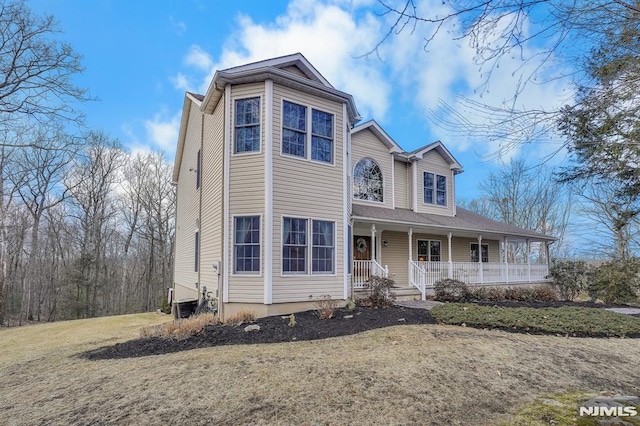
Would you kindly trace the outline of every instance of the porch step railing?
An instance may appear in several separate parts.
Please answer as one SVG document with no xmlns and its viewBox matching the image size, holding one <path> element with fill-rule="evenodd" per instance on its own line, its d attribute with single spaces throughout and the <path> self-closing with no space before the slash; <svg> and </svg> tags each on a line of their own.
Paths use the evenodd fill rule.
<svg viewBox="0 0 640 426">
<path fill-rule="evenodd" d="M 370 280 L 371 276 L 378 276 L 388 278 L 388 267 L 380 265 L 376 260 L 353 260 L 352 280 L 354 289 L 361 289 L 366 287 L 366 283 Z"/>
<path fill-rule="evenodd" d="M 415 287 L 421 292 L 421 296 L 422 300 L 426 300 L 426 288 L 428 284 L 428 279 L 429 279 L 427 271 L 424 269 L 420 263 L 426 263 L 428 262 L 415 262 L 410 260 L 408 261 L 409 267 L 409 283 L 411 287 Z"/>
</svg>

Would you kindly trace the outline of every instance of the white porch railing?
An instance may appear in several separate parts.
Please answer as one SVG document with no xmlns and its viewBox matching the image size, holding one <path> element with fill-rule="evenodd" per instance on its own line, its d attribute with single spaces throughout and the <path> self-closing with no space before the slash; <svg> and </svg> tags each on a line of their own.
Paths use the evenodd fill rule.
<svg viewBox="0 0 640 426">
<path fill-rule="evenodd" d="M 426 287 L 432 287 L 438 280 L 450 277 L 469 284 L 493 284 L 535 282 L 545 281 L 548 272 L 548 266 L 545 264 L 515 264 L 493 263 L 463 262 L 411 262 L 424 271 L 426 283 Z M 408 272 L 411 274 L 411 264 Z M 448 272 L 451 266 L 451 273 Z"/>
<path fill-rule="evenodd" d="M 421 292 L 422 300 L 426 300 L 426 288 L 428 285 L 429 279 L 433 279 L 433 277 L 427 277 L 427 272 L 421 265 L 429 262 L 415 262 L 410 260 L 408 261 L 409 271 L 409 285 L 417 288 Z"/>
<path fill-rule="evenodd" d="M 374 260 L 354 260 L 353 263 L 352 277 L 353 287 L 357 289 L 365 288 L 368 281 L 370 280 L 371 276 L 380 276 L 386 278 L 388 277 L 388 267 L 385 265 L 384 267 Z"/>
</svg>

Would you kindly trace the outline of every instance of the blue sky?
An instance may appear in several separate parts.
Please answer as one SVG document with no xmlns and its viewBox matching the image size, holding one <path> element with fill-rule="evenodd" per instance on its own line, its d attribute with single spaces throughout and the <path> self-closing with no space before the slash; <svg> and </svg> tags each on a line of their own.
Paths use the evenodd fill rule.
<svg viewBox="0 0 640 426">
<path fill-rule="evenodd" d="M 394 37 L 382 46 L 379 57 L 357 58 L 374 46 L 388 29 L 389 22 L 375 12 L 380 10 L 375 0 L 245 0 L 223 1 L 189 0 L 176 1 L 72 0 L 30 0 L 28 5 L 34 12 L 54 15 L 66 40 L 84 57 L 85 73 L 77 78 L 77 83 L 88 88 L 99 101 L 85 104 L 88 127 L 105 131 L 133 150 L 163 150 L 173 160 L 184 90 L 204 92 L 215 70 L 299 51 L 337 88 L 352 94 L 364 120 L 375 118 L 403 148 L 409 151 L 440 139 L 464 167 L 465 172 L 457 178 L 457 198 L 472 198 L 478 195 L 477 183 L 499 164 L 483 159 L 497 149 L 497 143 L 449 133 L 433 123 L 429 113 L 443 100 L 456 107 L 457 95 L 465 95 L 497 106 L 511 97 L 517 79 L 512 72 L 523 64 L 516 58 L 506 58 L 494 73 L 488 87 L 483 87 L 484 75 L 474 61 L 475 51 L 464 42 L 451 40 L 456 28 L 445 28 L 425 53 L 420 28 Z M 566 99 L 568 85 L 562 80 L 543 86 L 530 86 L 521 98 L 524 106 L 553 108 Z M 525 156 L 533 163 L 558 147 L 552 144 L 536 144 L 509 152 L 509 156 Z M 416 1 L 420 9 L 432 12 L 445 7 L 437 0 Z M 537 47 L 531 45 L 527 53 L 534 55 Z"/>
</svg>

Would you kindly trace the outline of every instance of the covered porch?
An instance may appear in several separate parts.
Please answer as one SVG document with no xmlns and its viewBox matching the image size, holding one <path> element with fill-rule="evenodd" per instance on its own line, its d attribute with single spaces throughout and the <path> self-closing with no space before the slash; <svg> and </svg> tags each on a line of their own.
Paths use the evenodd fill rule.
<svg viewBox="0 0 640 426">
<path fill-rule="evenodd" d="M 372 217 L 358 217 L 353 219 L 351 280 L 354 291 L 364 288 L 372 275 L 393 278 L 399 288 L 415 288 L 423 299 L 436 282 L 445 278 L 453 278 L 471 285 L 501 285 L 545 282 L 549 271 L 548 245 L 555 240 L 550 237 L 506 225 L 488 219 L 460 208 L 456 217 L 446 219 L 464 226 L 446 226 L 436 223 L 428 223 L 429 217 L 422 218 L 426 223 L 420 223 Z M 413 216 L 434 216 L 407 211 Z M 480 229 L 472 229 L 471 223 L 484 221 L 475 227 Z"/>
</svg>

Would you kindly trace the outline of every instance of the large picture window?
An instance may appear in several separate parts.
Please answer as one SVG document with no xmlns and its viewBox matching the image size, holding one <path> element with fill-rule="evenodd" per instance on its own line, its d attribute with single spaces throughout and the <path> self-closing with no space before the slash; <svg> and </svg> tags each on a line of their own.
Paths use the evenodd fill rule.
<svg viewBox="0 0 640 426">
<path fill-rule="evenodd" d="M 383 179 L 381 170 L 377 163 L 371 159 L 365 158 L 357 162 L 354 168 L 353 179 L 353 195 L 355 199 L 365 200 L 370 201 L 383 202 Z"/>
<path fill-rule="evenodd" d="M 334 241 L 334 223 L 326 221 L 313 220 L 312 265 L 312 272 L 329 273 L 334 273 L 335 242 Z"/>
<path fill-rule="evenodd" d="M 333 163 L 334 123 L 334 118 L 332 114 L 311 108 L 285 100 L 282 105 L 282 153 L 298 157 L 326 163 Z M 311 117 L 306 114 L 311 110 Z M 308 121 L 310 117 L 310 126 Z"/>
<path fill-rule="evenodd" d="M 234 273 L 260 273 L 260 216 L 247 216 L 245 217 L 235 217 L 234 248 Z"/>
<path fill-rule="evenodd" d="M 479 249 L 479 244 L 477 243 L 471 243 L 471 262 L 479 262 L 479 254 L 480 256 Z M 481 252 L 482 262 L 484 263 L 488 263 L 489 261 L 488 250 L 488 244 L 481 244 Z"/>
<path fill-rule="evenodd" d="M 306 236 L 307 230 L 307 219 L 291 218 L 284 217 L 283 222 L 283 250 L 282 259 L 283 263 L 282 267 L 284 273 L 306 273 L 307 257 L 307 240 Z"/>
<path fill-rule="evenodd" d="M 234 153 L 240 153 L 260 151 L 260 97 L 255 98 L 241 99 L 235 101 L 235 142 Z"/>
<path fill-rule="evenodd" d="M 446 198 L 447 200 L 446 187 L 446 176 L 434 174 L 435 173 L 424 172 L 423 185 L 424 183 L 424 196 L 423 200 L 425 204 L 432 204 L 440 206 L 447 206 Z"/>
</svg>

